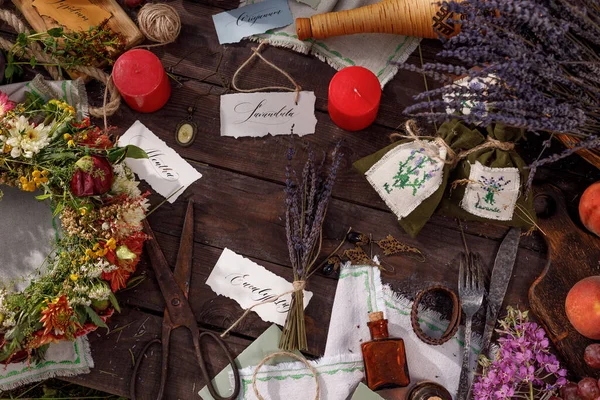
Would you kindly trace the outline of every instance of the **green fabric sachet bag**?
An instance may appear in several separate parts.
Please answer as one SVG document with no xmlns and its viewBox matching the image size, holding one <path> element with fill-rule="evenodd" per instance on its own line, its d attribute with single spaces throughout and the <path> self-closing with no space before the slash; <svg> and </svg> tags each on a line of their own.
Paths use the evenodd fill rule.
<svg viewBox="0 0 600 400">
<path fill-rule="evenodd" d="M 476 129 L 471 129 L 462 124 L 457 119 L 443 124 L 438 131 L 438 137 L 411 137 L 401 140 L 357 161 L 352 165 L 365 177 L 396 216 L 404 230 L 414 238 L 430 218 L 442 200 L 445 192 L 456 154 L 473 148 L 485 142 L 485 137 Z M 409 123 L 407 123 L 407 131 L 412 131 Z"/>
<path fill-rule="evenodd" d="M 523 228 L 531 228 L 535 223 L 535 213 L 533 209 L 533 196 L 526 196 L 525 188 L 529 172 L 526 168 L 526 164 L 519 154 L 514 150 L 514 144 L 524 136 L 524 131 L 516 128 L 509 128 L 499 124 L 486 127 L 487 138 L 486 142 L 481 148 L 464 155 L 451 175 L 451 179 L 439 207 L 440 213 L 462 219 L 496 223 Z"/>
</svg>

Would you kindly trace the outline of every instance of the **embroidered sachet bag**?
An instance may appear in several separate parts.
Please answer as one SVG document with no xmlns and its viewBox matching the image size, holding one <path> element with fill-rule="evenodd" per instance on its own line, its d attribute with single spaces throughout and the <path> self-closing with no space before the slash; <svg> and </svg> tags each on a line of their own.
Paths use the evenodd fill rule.
<svg viewBox="0 0 600 400">
<path fill-rule="evenodd" d="M 434 139 L 409 138 L 398 141 L 354 163 L 354 167 L 363 174 L 398 219 L 404 230 L 413 237 L 417 235 L 436 209 L 443 197 L 456 154 L 481 144 L 486 140 L 479 131 L 470 129 L 457 121 L 443 123 L 438 132 L 438 137 Z"/>
<path fill-rule="evenodd" d="M 442 214 L 458 217 L 462 219 L 484 221 L 493 221 L 507 225 L 530 229 L 535 223 L 535 213 L 533 209 L 533 196 L 526 196 L 525 190 L 528 174 L 524 160 L 514 149 L 514 143 L 522 138 L 524 133 L 521 129 L 509 128 L 499 124 L 486 127 L 487 138 L 485 144 L 462 159 L 453 172 L 444 197 L 440 204 L 440 210 Z"/>
</svg>

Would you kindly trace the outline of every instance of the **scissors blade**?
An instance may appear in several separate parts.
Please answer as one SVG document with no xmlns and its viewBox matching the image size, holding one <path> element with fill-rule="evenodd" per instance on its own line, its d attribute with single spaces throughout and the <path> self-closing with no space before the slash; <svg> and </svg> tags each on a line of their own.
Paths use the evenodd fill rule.
<svg viewBox="0 0 600 400">
<path fill-rule="evenodd" d="M 185 294 L 176 281 L 173 274 L 163 253 L 147 220 L 143 221 L 145 231 L 150 237 L 146 242 L 146 246 L 151 265 L 155 272 L 156 276 L 162 295 L 165 300 L 170 319 L 176 325 L 192 326 L 196 324 L 196 320 Z"/>
<path fill-rule="evenodd" d="M 175 280 L 186 296 L 188 295 L 191 276 L 192 260 L 194 241 L 194 214 L 193 201 L 189 200 L 188 204 L 184 224 L 180 240 L 180 244 L 176 263 L 174 273 Z"/>
<path fill-rule="evenodd" d="M 519 245 L 521 230 L 518 228 L 512 227 L 503 240 L 496 256 L 489 289 L 485 328 L 482 339 L 482 354 L 486 354 L 494 331 L 500 309 L 504 299 L 506 291 L 510 281 Z"/>
</svg>

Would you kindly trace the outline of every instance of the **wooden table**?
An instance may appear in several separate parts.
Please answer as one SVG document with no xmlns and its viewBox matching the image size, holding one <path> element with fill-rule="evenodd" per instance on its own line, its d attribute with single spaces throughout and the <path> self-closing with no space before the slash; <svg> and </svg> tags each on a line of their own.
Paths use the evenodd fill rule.
<svg viewBox="0 0 600 400">
<path fill-rule="evenodd" d="M 181 14 L 183 26 L 177 43 L 152 49 L 182 82 L 179 86 L 174 83 L 172 96 L 165 108 L 153 114 L 137 114 L 125 105 L 108 121 L 122 133 L 138 119 L 190 162 L 204 176 L 189 188 L 175 204 L 165 204 L 148 218 L 170 263 L 174 264 L 187 198 L 195 200 L 196 225 L 193 274 L 190 292 L 191 303 L 201 328 L 222 331 L 241 315 L 243 310 L 232 300 L 216 295 L 205 283 L 222 250 L 227 248 L 248 257 L 288 280 L 292 280 L 285 239 L 284 192 L 286 153 L 290 139 L 284 136 L 249 139 L 221 138 L 219 131 L 219 96 L 221 81 L 217 75 L 200 82 L 215 69 L 219 57 L 213 52 L 222 52 L 221 74 L 229 80 L 240 64 L 248 58 L 255 43 L 219 46 L 211 15 L 237 6 L 237 0 L 205 0 L 200 3 L 178 0 L 171 2 Z M 424 264 L 405 257 L 387 258 L 396 272 L 383 274 L 383 280 L 401 293 L 413 298 L 417 291 L 436 283 L 443 283 L 456 290 L 458 270 L 456 257 L 463 247 L 460 231 L 454 219 L 435 215 L 415 240 L 405 234 L 383 202 L 362 176 L 350 167 L 353 162 L 389 144 L 388 135 L 407 118 L 401 112 L 424 87 L 422 75 L 402 71 L 385 88 L 376 124 L 361 133 L 344 132 L 332 123 L 326 111 L 327 86 L 335 71 L 325 63 L 314 58 L 271 46 L 262 53 L 292 75 L 305 90 L 313 90 L 317 97 L 317 133 L 295 141 L 299 147 L 309 143 L 316 149 L 327 149 L 343 138 L 343 161 L 324 228 L 324 254 L 328 254 L 338 243 L 348 228 L 382 237 L 389 234 L 423 251 L 427 258 Z M 69 381 L 127 397 L 132 368 L 132 354 L 136 355 L 147 341 L 160 335 L 164 303 L 152 271 L 144 259 L 135 275 L 146 277 L 137 287 L 117 293 L 123 311 L 111 319 L 109 334 L 101 329 L 89 335 L 95 366 L 90 374 L 73 377 Z M 307 283 L 314 296 L 306 311 L 309 347 L 308 355 L 318 356 L 323 354 L 337 281 L 335 276 L 317 274 Z M 193 399 L 206 382 L 200 378 L 187 334 L 175 331 L 166 399 Z M 527 289 L 542 270 L 546 259 L 544 241 L 538 233 L 522 238 L 513 277 L 504 303 L 527 308 Z M 564 191 L 570 211 L 575 217 L 579 193 L 590 183 L 600 178 L 597 170 L 576 157 L 538 172 L 538 179 L 552 182 Z M 470 249 L 480 253 L 487 268 L 491 267 L 500 241 L 508 229 L 490 224 L 469 222 L 463 224 Z M 237 355 L 270 325 L 251 313 L 226 340 L 232 352 Z M 174 135 L 175 128 L 198 98 L 193 120 L 198 124 L 198 134 L 193 147 L 183 148 L 177 145 Z M 288 83 L 262 63 L 256 63 L 246 71 L 242 88 Z M 143 365 L 138 391 L 140 398 L 152 398 L 158 385 L 159 357 L 150 357 Z M 210 343 L 205 350 L 214 375 L 227 364 Z M 441 46 L 435 41 L 422 41 L 424 61 L 432 61 Z M 535 155 L 539 140 L 534 138 L 521 145 L 523 153 Z M 418 51 L 408 61 L 419 65 Z M 197 97 L 212 87 L 213 95 Z M 91 97 L 98 103 L 99 92 L 92 92 Z M 161 198 L 153 194 L 152 202 L 157 205 Z M 3 35 L 12 36 L 5 26 Z"/>
</svg>

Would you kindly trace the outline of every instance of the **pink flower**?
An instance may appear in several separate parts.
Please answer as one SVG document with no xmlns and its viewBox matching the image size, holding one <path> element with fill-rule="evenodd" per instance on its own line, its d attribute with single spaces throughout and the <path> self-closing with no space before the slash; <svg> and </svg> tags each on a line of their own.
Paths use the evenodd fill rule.
<svg viewBox="0 0 600 400">
<path fill-rule="evenodd" d="M 15 108 L 15 103 L 9 100 L 8 96 L 4 93 L 0 91 L 0 117 L 4 116 L 8 111 L 10 111 Z"/>
</svg>

